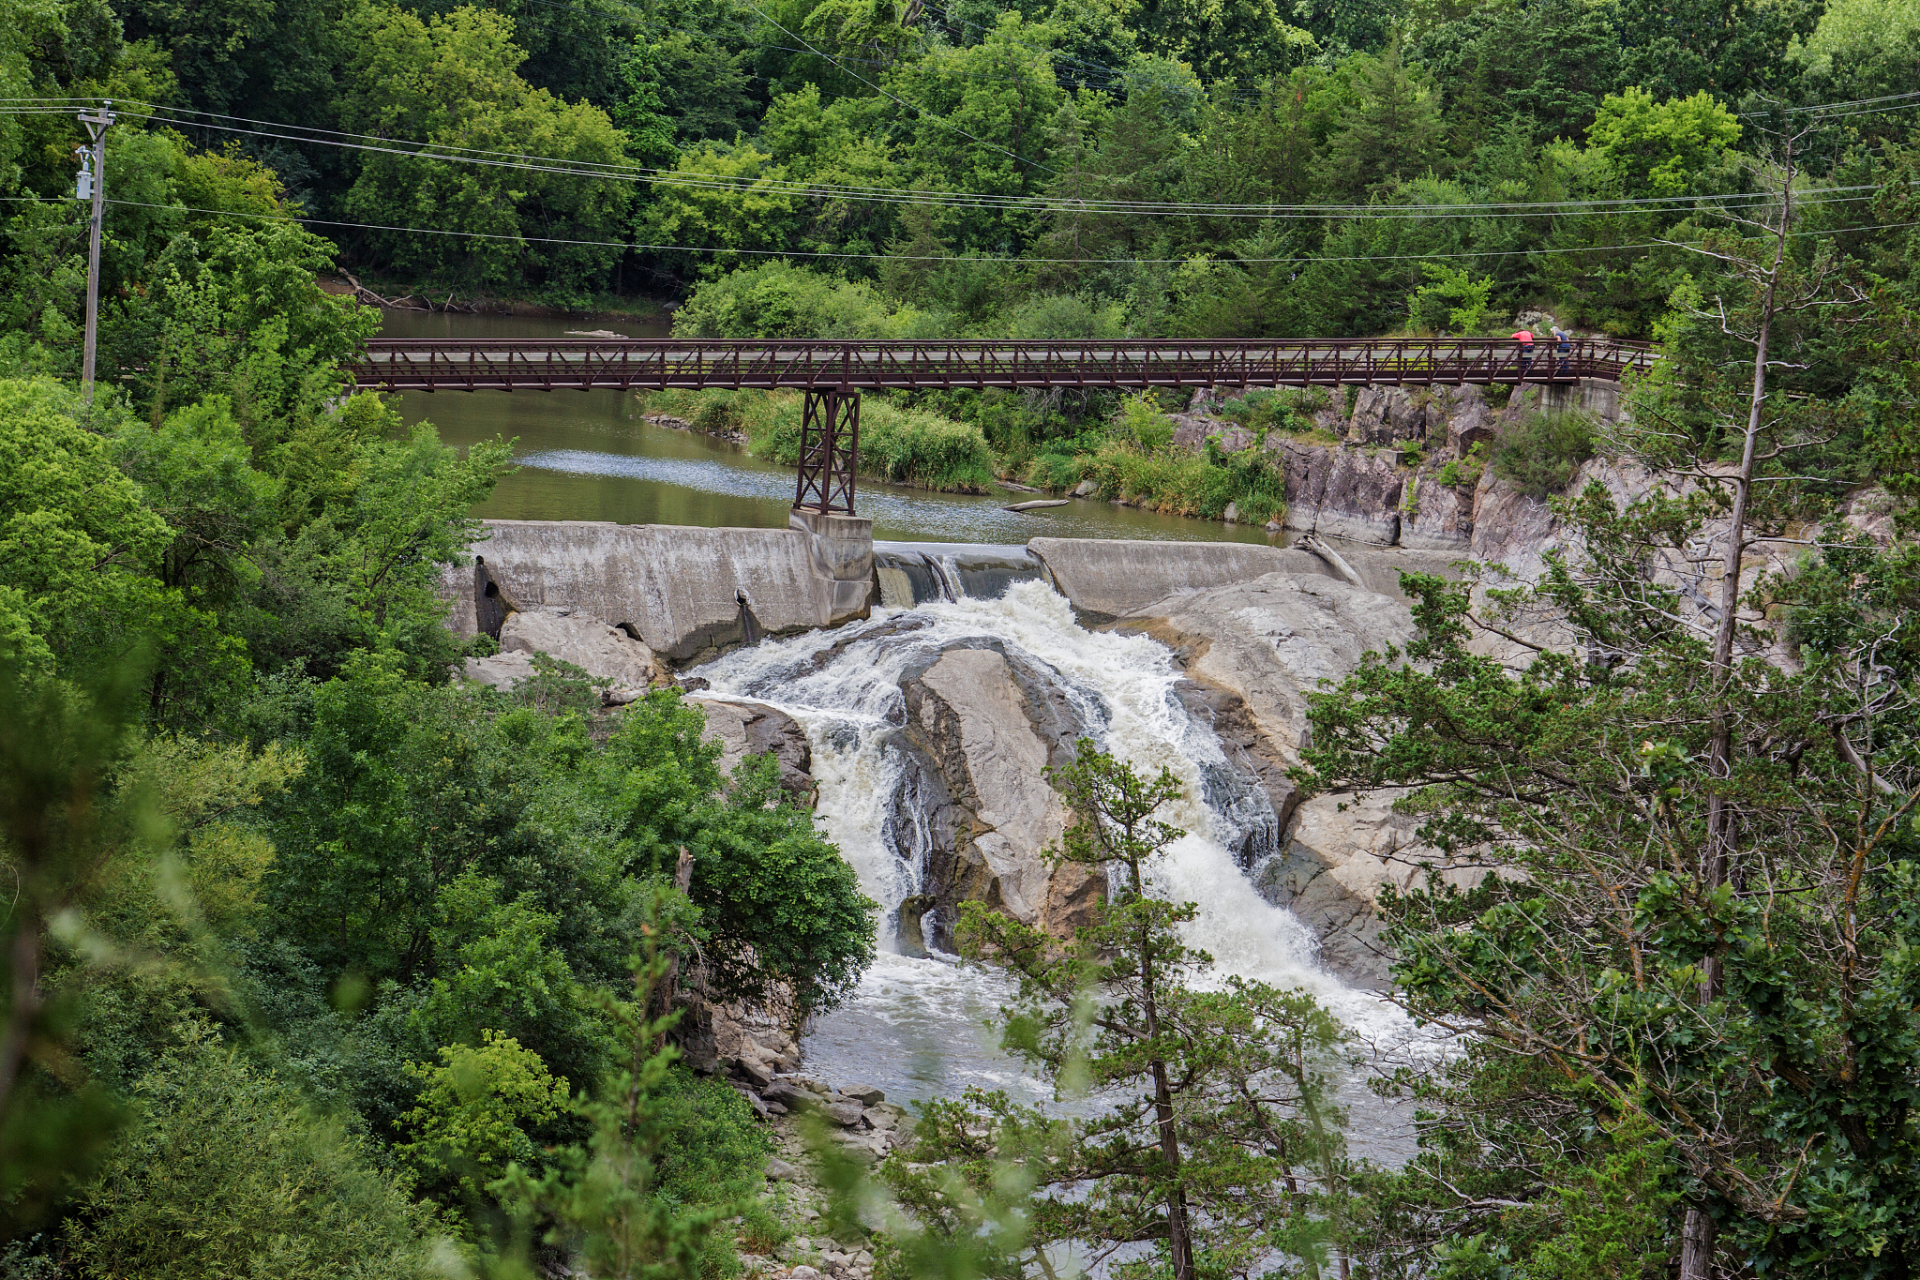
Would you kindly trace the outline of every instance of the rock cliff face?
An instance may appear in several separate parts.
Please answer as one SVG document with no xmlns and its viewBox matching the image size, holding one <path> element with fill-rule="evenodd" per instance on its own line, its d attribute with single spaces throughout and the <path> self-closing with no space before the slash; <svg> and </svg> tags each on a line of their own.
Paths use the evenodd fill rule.
<svg viewBox="0 0 1920 1280">
<path fill-rule="evenodd" d="M 1312 415 L 1315 430 L 1339 442 L 1322 442 L 1271 432 L 1263 444 L 1285 476 L 1285 528 L 1373 546 L 1465 553 L 1474 546 L 1481 522 L 1506 518 L 1501 495 L 1488 493 L 1484 456 L 1471 458 L 1475 445 L 1491 444 L 1504 421 L 1543 410 L 1578 410 L 1608 421 L 1619 417 L 1619 389 L 1611 384 L 1585 382 L 1520 388 L 1499 408 L 1489 403 L 1484 387 L 1364 387 L 1354 391 L 1350 414 L 1330 407 Z M 1212 437 L 1223 451 L 1234 452 L 1254 446 L 1254 434 L 1232 421 L 1211 416 L 1211 398 L 1197 397 L 1193 411 L 1176 417 L 1175 446 L 1197 451 Z"/>
</svg>

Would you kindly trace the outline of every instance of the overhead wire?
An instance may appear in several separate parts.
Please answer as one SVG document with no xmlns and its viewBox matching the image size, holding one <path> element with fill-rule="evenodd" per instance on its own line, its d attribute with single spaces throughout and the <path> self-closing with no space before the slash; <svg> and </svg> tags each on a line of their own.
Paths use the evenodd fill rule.
<svg viewBox="0 0 1920 1280">
<path fill-rule="evenodd" d="M 106 204 L 288 225 L 319 226 L 439 237 L 657 252 L 679 252 L 752 257 L 955 263 L 983 265 L 1179 265 L 1196 261 L 1193 255 L 1175 258 L 1040 258 L 1005 255 L 926 255 L 740 248 L 565 238 L 427 228 L 264 214 L 108 198 Z M 1572 254 L 1597 254 L 1657 248 L 1690 248 L 1694 246 L 1659 240 L 1617 245 L 1525 248 L 1376 255 L 1226 256 L 1213 259 L 1221 265 L 1294 265 L 1332 263 L 1451 260 Z M 1794 237 L 1895 229 L 1920 225 L 1920 220 L 1788 233 Z M 54 204 L 31 197 L 0 197 L 3 201 Z"/>
<path fill-rule="evenodd" d="M 1396 221 L 1597 215 L 1632 212 L 1683 212 L 1762 205 L 1771 200 L 1769 192 L 1518 202 L 1477 202 L 1401 204 L 1237 204 L 1161 201 L 1127 201 L 967 192 L 936 192 L 764 179 L 737 182 L 644 166 L 564 159 L 267 122 L 243 117 L 126 101 L 123 107 L 160 123 L 432 161 L 472 164 L 564 176 L 633 182 L 662 186 L 953 208 L 1005 208 L 1039 213 L 1274 220 L 1323 218 Z M 1800 198 L 1816 202 L 1845 202 L 1848 196 L 1879 190 L 1871 185 L 1807 189 Z M 269 125 L 259 130 L 221 121 Z M 0 106 L 0 115 L 18 113 L 16 108 Z"/>
</svg>

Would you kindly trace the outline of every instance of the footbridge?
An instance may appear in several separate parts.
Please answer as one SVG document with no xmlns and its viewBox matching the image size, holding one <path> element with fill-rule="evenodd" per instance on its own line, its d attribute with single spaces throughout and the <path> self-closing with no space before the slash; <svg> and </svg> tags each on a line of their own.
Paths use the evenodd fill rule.
<svg viewBox="0 0 1920 1280">
<path fill-rule="evenodd" d="M 805 392 L 795 510 L 852 516 L 857 458 L 860 393 L 865 390 L 1251 388 L 1572 384 L 1588 379 L 1611 381 L 1650 367 L 1657 354 L 1648 344 L 1605 338 L 1574 339 L 1564 351 L 1546 341 L 1525 352 L 1511 338 L 1066 342 L 986 341 L 741 341 L 594 339 L 373 339 L 348 369 L 357 388 L 379 391 L 789 389 Z"/>
<path fill-rule="evenodd" d="M 382 391 L 768 389 L 836 390 L 1257 387 L 1485 385 L 1608 379 L 1648 368 L 1656 355 L 1648 344 L 1605 338 L 1576 339 L 1564 354 L 1542 341 L 1528 359 L 1511 339 L 1414 339 L 1079 342 L 729 341 L 579 339 L 372 340 L 349 369 L 358 388 Z"/>
</svg>

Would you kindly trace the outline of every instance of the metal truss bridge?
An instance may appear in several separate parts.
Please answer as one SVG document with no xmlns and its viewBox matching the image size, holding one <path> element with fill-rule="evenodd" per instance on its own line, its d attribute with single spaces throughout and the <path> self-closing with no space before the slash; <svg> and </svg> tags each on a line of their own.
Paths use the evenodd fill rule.
<svg viewBox="0 0 1920 1280">
<path fill-rule="evenodd" d="M 1481 385 L 1619 378 L 1628 370 L 1645 370 L 1656 356 L 1647 344 L 1602 338 L 1575 340 L 1564 359 L 1546 342 L 1539 343 L 1527 368 L 1511 339 L 1415 339 L 1080 342 L 922 342 L 610 340 L 372 340 L 350 370 L 357 387 L 381 391 L 663 389 L 952 389 L 1256 387 Z"/>
<path fill-rule="evenodd" d="M 1646 371 L 1658 356 L 1648 344 L 1603 338 L 1577 339 L 1562 354 L 1551 341 L 1538 341 L 1529 359 L 1511 339 L 1413 339 L 1066 342 L 982 341 L 937 342 L 772 340 L 747 341 L 584 339 L 372 340 L 348 369 L 357 388 L 377 391 L 789 389 L 806 393 L 795 508 L 852 515 L 857 460 L 859 397 L 862 390 L 967 389 L 1100 389 L 1510 385 L 1570 383 L 1585 379 L 1617 381 L 1629 371 Z"/>
</svg>

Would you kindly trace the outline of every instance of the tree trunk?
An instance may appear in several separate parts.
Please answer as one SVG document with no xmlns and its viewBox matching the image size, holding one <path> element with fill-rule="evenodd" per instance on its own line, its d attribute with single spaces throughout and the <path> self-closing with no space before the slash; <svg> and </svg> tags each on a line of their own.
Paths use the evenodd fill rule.
<svg viewBox="0 0 1920 1280">
<path fill-rule="evenodd" d="M 1150 1059 L 1155 1091 L 1156 1124 L 1162 1153 L 1169 1167 L 1169 1188 L 1166 1199 L 1170 1252 L 1175 1280 L 1195 1280 L 1195 1267 L 1182 1174 L 1182 1157 L 1166 1061 L 1157 1055 Z M 1150 1041 L 1157 1041 L 1159 1034 L 1156 982 L 1150 933 L 1143 924 L 1140 939 L 1140 956 L 1145 1030 Z"/>
<path fill-rule="evenodd" d="M 1730 679 L 1745 542 L 1745 525 L 1753 482 L 1767 390 L 1767 362 L 1778 287 L 1791 220 L 1795 156 L 1789 144 L 1781 183 L 1782 201 L 1772 260 L 1764 279 L 1753 366 L 1752 385 L 1740 467 L 1736 475 L 1720 595 L 1720 611 L 1709 672 L 1717 702 L 1709 745 L 1709 771 L 1717 779 L 1731 776 L 1731 711 L 1723 696 Z M 1709 796 L 1706 849 L 1702 869 L 1702 890 L 1709 895 L 1726 882 L 1732 857 L 1734 818 L 1722 795 Z M 1687 1210 L 1683 1226 L 1678 1280 L 1709 1280 L 1717 1226 L 1704 1209 L 1694 1205 Z M 1706 956 L 1698 996 L 1703 1005 L 1717 997 L 1721 972 L 1720 956 L 1715 950 Z"/>
</svg>

